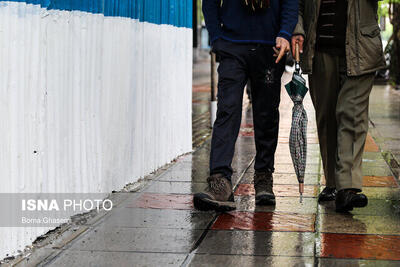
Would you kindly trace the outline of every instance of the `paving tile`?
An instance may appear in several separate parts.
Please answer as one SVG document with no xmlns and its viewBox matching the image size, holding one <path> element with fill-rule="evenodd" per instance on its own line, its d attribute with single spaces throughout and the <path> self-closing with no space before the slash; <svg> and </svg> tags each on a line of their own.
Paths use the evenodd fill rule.
<svg viewBox="0 0 400 267">
<path fill-rule="evenodd" d="M 94 229 L 72 244 L 68 249 L 71 250 L 108 251 L 141 252 L 166 252 L 185 253 L 189 252 L 200 237 L 203 231 L 204 230 L 172 229 L 142 228 L 126 228 L 108 227 L 107 225 L 103 225 Z"/>
<path fill-rule="evenodd" d="M 348 259 L 339 259 L 325 258 L 321 258 L 317 261 L 319 261 L 319 265 L 317 266 L 323 267 L 327 266 L 332 267 L 357 267 L 361 266 L 366 267 L 373 267 L 377 266 L 382 267 L 397 267 L 399 266 L 399 262 L 395 261 L 383 260 L 370 260 Z"/>
<path fill-rule="evenodd" d="M 317 200 L 313 198 L 304 198 L 302 203 L 299 202 L 299 197 L 276 197 L 276 206 L 255 206 L 255 196 L 237 196 L 236 199 L 237 206 L 237 210 L 242 211 L 247 211 L 278 212 L 298 213 L 307 214 L 314 214 L 317 209 Z"/>
<path fill-rule="evenodd" d="M 125 207 L 130 208 L 135 208 L 166 209 L 170 209 L 185 210 L 194 208 L 193 203 L 193 195 L 166 194 L 150 193 L 142 193 L 140 196 L 129 204 L 125 205 Z"/>
<path fill-rule="evenodd" d="M 199 267 L 218 266 L 216 267 L 225 266 L 239 266 L 244 267 L 267 266 L 275 267 L 288 266 L 314 266 L 314 257 L 295 257 L 273 256 L 256 256 L 234 255 L 216 255 L 196 254 L 190 264 L 191 267 Z"/>
<path fill-rule="evenodd" d="M 320 214 L 319 217 L 320 232 L 331 233 L 365 234 L 378 234 L 395 235 L 400 234 L 400 216 L 398 215 L 392 214 L 384 216 L 360 215 L 346 214 L 337 213 L 335 214 Z"/>
<path fill-rule="evenodd" d="M 203 163 L 198 165 L 195 163 L 193 163 L 194 168 L 188 167 L 184 167 L 182 166 L 178 168 L 174 168 L 170 169 L 158 176 L 158 181 L 183 182 L 205 183 L 209 175 L 208 160 L 206 165 Z M 232 177 L 233 182 L 236 182 L 237 180 L 243 172 L 249 165 L 253 157 L 249 156 L 248 157 L 234 158 L 232 162 L 232 167 L 234 173 Z M 246 153 L 243 154 L 247 155 Z"/>
<path fill-rule="evenodd" d="M 211 212 L 200 212 L 192 210 L 173 210 L 151 209 L 129 208 L 117 208 L 112 211 L 103 224 L 112 227 L 122 227 L 145 228 L 168 228 L 191 229 L 206 229 L 215 216 L 215 213 Z"/>
<path fill-rule="evenodd" d="M 249 128 L 241 128 L 239 132 L 239 137 L 254 137 L 254 130 Z"/>
<path fill-rule="evenodd" d="M 276 196 L 287 197 L 294 197 L 299 196 L 299 192 L 298 185 L 274 185 L 273 190 Z M 236 196 L 244 196 L 255 195 L 254 185 L 252 184 L 239 184 L 235 193 Z M 304 192 L 303 196 L 306 197 L 315 197 L 317 196 L 318 186 L 310 185 L 305 185 L 304 188 Z"/>
<path fill-rule="evenodd" d="M 314 256 L 315 233 L 279 232 L 270 232 L 248 231 L 209 231 L 197 250 L 197 253 L 218 254 L 233 255 L 237 254 L 242 255 L 260 255 L 289 256 Z"/>
<path fill-rule="evenodd" d="M 353 210 L 349 213 L 356 215 L 366 215 L 383 216 L 399 214 L 400 216 L 400 200 L 391 200 L 373 199 L 369 199 L 367 207 L 362 208 L 358 208 Z M 324 202 L 318 205 L 320 213 L 329 213 L 336 214 L 334 201 L 330 201 L 328 202 Z"/>
<path fill-rule="evenodd" d="M 363 175 L 368 176 L 391 176 L 393 175 L 391 171 L 388 166 L 382 167 L 367 167 L 363 166 L 362 171 Z"/>
<path fill-rule="evenodd" d="M 161 181 L 160 181 L 152 183 L 146 190 L 145 188 L 145 192 L 154 193 L 175 194 L 191 194 L 199 192 L 203 190 L 207 185 L 207 183 L 203 183 L 181 182 L 175 182 Z"/>
<path fill-rule="evenodd" d="M 276 153 L 275 156 L 275 164 L 290 164 L 292 161 L 290 157 L 290 151 L 288 151 L 287 154 Z M 315 152 L 311 155 L 307 155 L 307 164 L 319 164 L 321 160 L 318 152 Z"/>
<path fill-rule="evenodd" d="M 394 188 L 398 187 L 397 183 L 394 177 L 392 176 L 363 176 L 363 187 L 394 187 Z M 323 175 L 321 175 L 321 185 L 326 185 L 325 176 Z"/>
<path fill-rule="evenodd" d="M 363 156 L 363 162 L 365 159 L 372 160 L 384 160 L 384 159 L 381 152 L 372 152 L 364 151 Z"/>
<path fill-rule="evenodd" d="M 5 266 L 9 267 L 10 266 L 27 267 L 36 266 L 40 266 L 41 263 L 47 259 L 50 258 L 54 257 L 55 254 L 59 253 L 59 250 L 49 248 L 45 246 L 46 247 L 36 247 L 33 253 L 31 253 L 28 255 L 22 255 L 25 257 L 21 258 L 18 258 L 18 255 L 15 260 L 10 262 L 4 263 L 0 263 L 0 266 Z"/>
<path fill-rule="evenodd" d="M 363 193 L 370 199 L 377 199 L 392 200 L 396 200 L 400 199 L 400 189 L 398 188 L 384 187 L 366 187 L 364 188 L 363 189 Z"/>
<path fill-rule="evenodd" d="M 300 214 L 277 212 L 252 212 L 234 211 L 236 212 L 225 213 L 220 215 L 210 229 L 217 230 L 231 230 L 235 229 L 242 230 L 267 231 L 282 231 L 305 232 L 315 232 L 315 214 Z"/>
<path fill-rule="evenodd" d="M 184 182 L 188 182 L 195 181 L 193 182 L 205 181 L 204 177 L 208 176 L 207 170 L 204 170 L 203 173 L 205 175 L 201 175 L 201 173 L 197 171 L 187 170 L 178 170 L 174 171 L 168 170 L 159 176 L 158 179 L 160 181 L 165 181 Z"/>
<path fill-rule="evenodd" d="M 275 173 L 291 173 L 295 174 L 293 163 L 290 163 L 286 164 L 275 164 Z M 320 165 L 318 164 L 307 164 L 305 172 L 309 174 L 319 174 L 321 171 Z"/>
<path fill-rule="evenodd" d="M 386 161 L 383 158 L 379 159 L 371 159 L 363 158 L 362 162 L 362 166 L 367 167 L 387 167 L 388 165 Z"/>
<path fill-rule="evenodd" d="M 186 257 L 186 254 L 158 253 L 143 253 L 127 252 L 81 251 L 65 251 L 47 266 L 97 266 L 101 267 L 116 266 L 155 266 L 180 266 L 184 261 Z"/>
<path fill-rule="evenodd" d="M 327 234 L 321 234 L 320 249 L 320 257 L 341 258 L 373 259 L 386 260 L 400 260 L 400 236 L 378 235 L 374 235 L 334 234 L 331 233 Z"/>
<path fill-rule="evenodd" d="M 135 193 L 131 192 L 129 193 L 113 193 L 111 196 L 113 203 L 113 208 L 118 207 L 124 207 L 130 203 L 131 203 L 137 199 L 142 194 L 138 193 Z M 118 200 L 115 202 L 114 198 Z M 114 204 L 118 203 L 117 204 L 117 205 Z"/>
<path fill-rule="evenodd" d="M 274 184 L 294 184 L 298 182 L 296 174 L 289 174 L 275 173 L 274 172 L 273 177 Z M 308 185 L 318 185 L 319 175 L 315 174 L 305 174 L 305 184 Z M 240 182 L 241 183 L 246 184 L 250 184 L 254 183 L 254 172 L 252 171 L 247 171 L 244 175 Z"/>
<path fill-rule="evenodd" d="M 286 162 L 288 165 L 291 161 L 291 156 L 290 151 L 288 145 L 284 145 L 288 147 L 287 148 L 280 148 L 278 147 L 276 151 L 275 156 L 278 158 L 284 157 L 286 158 Z M 308 159 L 317 158 L 321 157 L 320 156 L 320 154 L 319 149 L 317 150 L 308 150 L 307 153 L 307 162 L 309 163 L 312 161 L 308 161 Z"/>
<path fill-rule="evenodd" d="M 307 140 L 307 144 L 319 144 L 318 138 L 313 137 L 309 138 L 308 136 Z M 282 144 L 289 144 L 289 138 L 287 137 L 279 137 L 278 140 L 279 143 Z"/>
<path fill-rule="evenodd" d="M 363 186 L 370 187 L 398 187 L 394 177 L 392 176 L 364 176 L 363 179 Z"/>
<path fill-rule="evenodd" d="M 380 151 L 378 146 L 373 139 L 370 134 L 368 134 L 366 140 L 364 151 L 369 152 L 378 152 Z"/>
</svg>

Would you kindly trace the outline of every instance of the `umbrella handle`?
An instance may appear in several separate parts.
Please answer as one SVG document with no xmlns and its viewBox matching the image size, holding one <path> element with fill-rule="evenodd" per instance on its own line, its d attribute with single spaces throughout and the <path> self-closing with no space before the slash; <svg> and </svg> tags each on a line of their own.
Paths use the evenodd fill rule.
<svg viewBox="0 0 400 267">
<path fill-rule="evenodd" d="M 300 58 L 299 49 L 299 45 L 297 42 L 295 45 L 295 71 L 298 73 L 300 73 Z"/>
</svg>

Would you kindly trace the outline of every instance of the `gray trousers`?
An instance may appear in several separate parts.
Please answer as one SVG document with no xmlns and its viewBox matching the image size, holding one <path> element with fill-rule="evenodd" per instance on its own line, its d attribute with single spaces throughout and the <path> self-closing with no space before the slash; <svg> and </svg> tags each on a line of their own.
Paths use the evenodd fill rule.
<svg viewBox="0 0 400 267">
<path fill-rule="evenodd" d="M 368 129 L 368 118 L 369 96 L 373 85 L 374 77 L 374 73 L 364 75 L 355 77 L 350 77 L 346 75 L 346 61 L 345 57 L 341 57 L 321 52 L 316 51 L 313 61 L 313 73 L 309 78 L 311 97 L 315 108 L 319 141 L 327 187 L 334 187 L 338 190 L 353 188 L 352 189 L 362 190 L 362 156 Z"/>
</svg>

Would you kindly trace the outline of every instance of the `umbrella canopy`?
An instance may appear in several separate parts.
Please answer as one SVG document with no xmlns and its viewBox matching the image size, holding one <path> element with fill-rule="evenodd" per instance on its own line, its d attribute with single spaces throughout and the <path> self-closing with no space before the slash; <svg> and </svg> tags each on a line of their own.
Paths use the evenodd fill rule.
<svg viewBox="0 0 400 267">
<path fill-rule="evenodd" d="M 290 152 L 299 184 L 299 190 L 301 197 L 304 191 L 304 177 L 306 164 L 307 148 L 307 125 L 308 121 L 306 112 L 303 105 L 303 100 L 308 90 L 305 79 L 301 76 L 299 62 L 298 49 L 296 46 L 296 66 L 292 81 L 285 86 L 288 93 L 294 104 L 292 111 L 292 122 L 289 141 Z"/>
</svg>

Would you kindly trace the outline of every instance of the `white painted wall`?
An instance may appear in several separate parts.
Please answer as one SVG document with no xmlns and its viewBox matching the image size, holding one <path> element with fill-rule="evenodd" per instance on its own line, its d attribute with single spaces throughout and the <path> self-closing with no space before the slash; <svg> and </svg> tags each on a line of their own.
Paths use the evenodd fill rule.
<svg viewBox="0 0 400 267">
<path fill-rule="evenodd" d="M 0 193 L 109 192 L 120 189 L 127 183 L 134 182 L 180 155 L 191 150 L 191 97 L 192 65 L 192 29 L 174 27 L 170 25 L 157 25 L 121 17 L 108 17 L 83 12 L 48 10 L 24 3 L 0 2 Z M 0 228 L 0 258 L 23 247 L 48 230 L 44 228 Z"/>
</svg>

